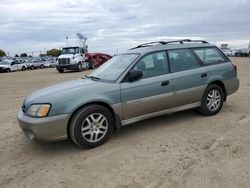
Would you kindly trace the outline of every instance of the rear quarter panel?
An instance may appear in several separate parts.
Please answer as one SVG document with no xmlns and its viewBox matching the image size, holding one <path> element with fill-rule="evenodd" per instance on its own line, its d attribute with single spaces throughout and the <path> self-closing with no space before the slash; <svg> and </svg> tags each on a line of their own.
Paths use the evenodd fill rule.
<svg viewBox="0 0 250 188">
<path fill-rule="evenodd" d="M 224 83 L 227 94 L 228 95 L 238 90 L 239 86 L 239 81 L 237 78 L 237 74 L 231 62 L 225 62 L 227 63 L 223 63 L 212 65 L 207 66 L 208 74 L 207 84 L 208 84 L 214 81 L 221 81 Z"/>
</svg>

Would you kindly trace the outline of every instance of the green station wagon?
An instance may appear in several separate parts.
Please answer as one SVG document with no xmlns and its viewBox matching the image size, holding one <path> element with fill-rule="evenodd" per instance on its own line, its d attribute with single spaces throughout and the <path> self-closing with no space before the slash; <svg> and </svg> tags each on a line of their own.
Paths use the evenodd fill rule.
<svg viewBox="0 0 250 188">
<path fill-rule="evenodd" d="M 113 129 L 142 120 L 153 117 L 193 108 L 197 108 L 203 115 L 214 115 L 219 112 L 227 98 L 231 94 L 237 91 L 239 87 L 239 81 L 237 78 L 237 68 L 230 61 L 216 46 L 212 45 L 205 41 L 185 39 L 187 40 L 170 41 L 168 42 L 162 41 L 143 44 L 129 50 L 125 53 L 115 56 L 100 67 L 84 78 L 63 83 L 52 86 L 36 91 L 25 99 L 22 107 L 17 114 L 17 118 L 20 126 L 28 138 L 32 140 L 51 141 L 57 141 L 69 138 L 80 147 L 90 148 L 98 146 L 104 143 L 112 133 Z"/>
</svg>

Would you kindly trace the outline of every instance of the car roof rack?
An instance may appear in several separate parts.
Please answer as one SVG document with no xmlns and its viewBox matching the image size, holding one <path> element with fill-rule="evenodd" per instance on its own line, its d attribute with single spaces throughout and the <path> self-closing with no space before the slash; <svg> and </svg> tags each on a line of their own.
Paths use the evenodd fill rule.
<svg viewBox="0 0 250 188">
<path fill-rule="evenodd" d="M 131 50 L 139 48 L 152 46 L 154 44 L 160 44 L 164 45 L 173 43 L 177 43 L 184 44 L 184 42 L 199 42 L 203 43 L 208 44 L 208 42 L 204 40 L 196 40 L 186 39 L 181 39 L 183 40 L 166 41 L 159 41 L 146 43 L 139 45 L 136 47 L 129 49 Z"/>
<path fill-rule="evenodd" d="M 150 42 L 142 44 L 130 49 L 130 50 L 138 48 L 152 46 L 154 44 L 160 44 L 164 45 L 167 43 L 164 41 L 157 41 L 153 42 Z"/>
</svg>

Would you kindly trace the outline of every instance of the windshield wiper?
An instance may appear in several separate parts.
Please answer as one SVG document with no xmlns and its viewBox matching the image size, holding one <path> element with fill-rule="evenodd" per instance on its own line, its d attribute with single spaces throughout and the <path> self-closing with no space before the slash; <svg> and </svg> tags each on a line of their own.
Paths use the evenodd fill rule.
<svg viewBox="0 0 250 188">
<path fill-rule="evenodd" d="M 89 78 L 95 81 L 96 80 L 100 80 L 100 78 L 98 77 L 85 75 L 86 78 Z"/>
</svg>

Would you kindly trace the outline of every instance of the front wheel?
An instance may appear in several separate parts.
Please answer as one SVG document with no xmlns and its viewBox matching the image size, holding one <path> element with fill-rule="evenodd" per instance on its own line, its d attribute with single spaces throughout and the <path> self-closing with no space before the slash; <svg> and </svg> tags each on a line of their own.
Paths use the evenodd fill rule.
<svg viewBox="0 0 250 188">
<path fill-rule="evenodd" d="M 40 68 L 43 69 L 44 67 L 44 65 L 40 65 Z"/>
<path fill-rule="evenodd" d="M 80 73 L 83 69 L 82 63 L 79 62 L 78 65 L 78 70 Z"/>
<path fill-rule="evenodd" d="M 22 67 L 22 71 L 25 71 L 27 69 L 24 67 Z"/>
<path fill-rule="evenodd" d="M 64 69 L 58 68 L 57 67 L 57 71 L 60 73 L 63 73 L 64 71 Z"/>
<path fill-rule="evenodd" d="M 108 109 L 102 106 L 98 105 L 90 105 L 81 109 L 75 114 L 71 120 L 69 129 L 70 137 L 76 145 L 80 146 L 78 147 L 91 148 L 96 147 L 101 145 L 105 143 L 111 134 L 112 134 L 114 125 L 114 119 L 112 115 Z"/>
<path fill-rule="evenodd" d="M 201 114 L 209 116 L 217 114 L 221 109 L 223 105 L 224 99 L 224 93 L 221 87 L 215 84 L 210 84 L 205 91 L 201 102 L 201 106 L 199 110 L 201 113 Z"/>
</svg>

